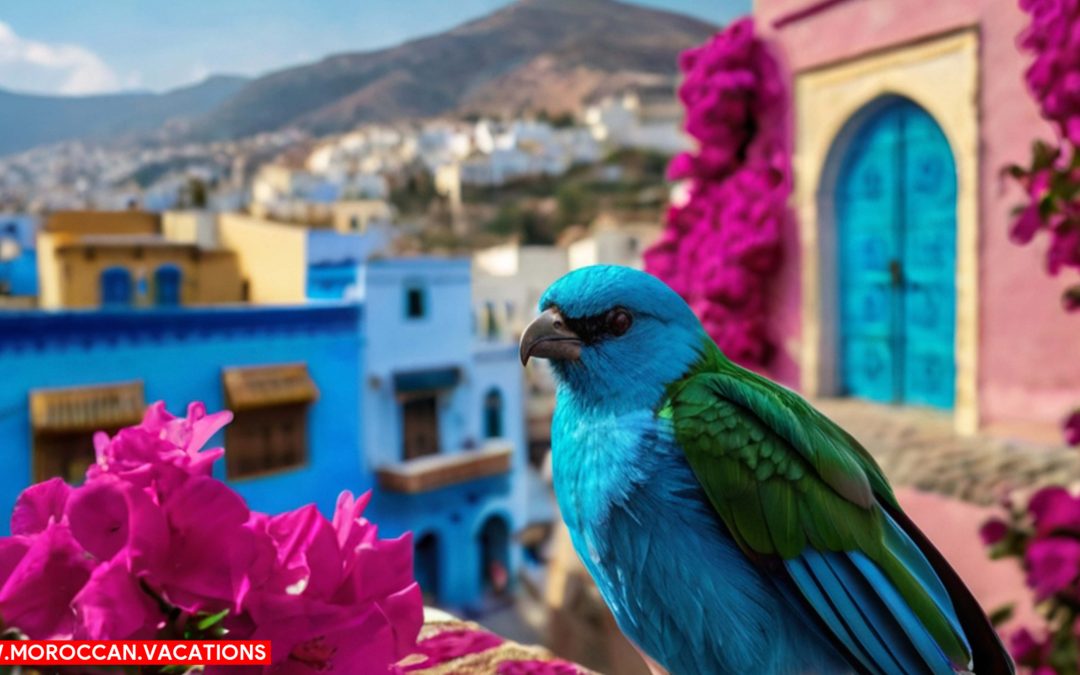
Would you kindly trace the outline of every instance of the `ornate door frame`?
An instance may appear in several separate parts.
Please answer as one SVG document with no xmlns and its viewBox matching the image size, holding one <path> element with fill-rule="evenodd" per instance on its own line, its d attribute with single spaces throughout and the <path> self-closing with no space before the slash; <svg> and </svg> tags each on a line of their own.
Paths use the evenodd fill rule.
<svg viewBox="0 0 1080 675">
<path fill-rule="evenodd" d="M 910 99 L 927 111 L 938 123 L 951 145 L 957 169 L 956 366 L 955 426 L 961 433 L 973 433 L 979 426 L 977 378 L 978 362 L 978 33 L 972 28 L 870 54 L 856 59 L 797 73 L 795 80 L 795 190 L 802 254 L 802 322 L 800 363 L 802 388 L 812 397 L 839 393 L 837 334 L 836 226 L 832 201 L 840 162 L 857 127 L 858 116 L 873 110 L 873 102 L 895 94 Z"/>
</svg>

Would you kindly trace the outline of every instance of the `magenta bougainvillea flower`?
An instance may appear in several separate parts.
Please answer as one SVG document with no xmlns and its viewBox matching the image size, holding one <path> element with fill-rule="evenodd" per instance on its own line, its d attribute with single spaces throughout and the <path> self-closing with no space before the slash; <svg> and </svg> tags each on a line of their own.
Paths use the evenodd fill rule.
<svg viewBox="0 0 1080 675">
<path fill-rule="evenodd" d="M 81 549 L 67 524 L 53 522 L 38 534 L 27 537 L 6 551 L 12 555 L 5 563 L 14 563 L 7 572 L 0 590 L 0 614 L 6 626 L 16 626 L 30 637 L 45 638 L 71 638 L 76 630 L 75 615 L 72 604 L 74 598 L 89 578 L 94 564 Z"/>
<path fill-rule="evenodd" d="M 1080 445 L 1080 410 L 1076 410 L 1067 417 L 1063 424 L 1066 442 L 1072 445 Z"/>
<path fill-rule="evenodd" d="M 1080 500 L 1063 487 L 1059 486 L 1049 486 L 1041 489 L 1032 495 L 1027 507 L 1038 536 L 1045 536 L 1057 533 L 1080 535 Z"/>
<path fill-rule="evenodd" d="M 1056 125 L 1061 135 L 1075 145 L 1080 145 L 1080 31 L 1076 27 L 1080 22 L 1080 4 L 1073 0 L 1021 0 L 1020 5 L 1031 17 L 1031 23 L 1021 39 L 1021 45 L 1037 55 L 1025 74 L 1028 87 L 1040 103 L 1044 115 Z"/>
<path fill-rule="evenodd" d="M 980 537 L 984 545 L 989 546 L 996 544 L 1004 539 L 1008 532 L 1008 524 L 999 518 L 991 518 L 981 526 L 979 531 Z"/>
<path fill-rule="evenodd" d="M 1033 589 L 1037 600 L 1043 600 L 1063 590 L 1070 588 L 1080 574 L 1080 542 L 1062 537 L 1050 537 L 1033 542 L 1026 551 L 1026 561 L 1028 569 L 1028 585 Z"/>
<path fill-rule="evenodd" d="M 1014 632 L 1009 639 L 1009 649 L 1014 658 L 1018 661 L 1026 661 L 1038 655 L 1042 649 L 1043 645 L 1027 628 L 1021 628 Z"/>
<path fill-rule="evenodd" d="M 697 141 L 697 150 L 675 156 L 668 168 L 669 179 L 689 181 L 688 199 L 668 210 L 665 230 L 659 241 L 645 253 L 646 269 L 665 281 L 691 305 L 714 341 L 732 358 L 743 363 L 765 365 L 775 349 L 768 333 L 768 287 L 779 264 L 782 227 L 789 216 L 786 203 L 790 190 L 790 161 L 785 130 L 787 107 L 785 89 L 777 63 L 754 33 L 752 20 L 744 19 L 729 26 L 702 46 L 683 52 L 679 63 L 685 77 L 678 94 L 686 109 L 685 131 Z"/>
<path fill-rule="evenodd" d="M 239 495 L 211 475 L 213 463 L 224 451 L 202 448 L 232 417 L 228 412 L 208 415 L 203 404 L 191 404 L 186 417 L 172 417 L 159 402 L 150 407 L 140 425 L 94 438 L 97 458 L 82 485 L 73 487 L 56 478 L 30 487 L 19 497 L 12 516 L 12 536 L 0 538 L 0 618 L 5 626 L 16 628 L 31 638 L 142 639 L 203 635 L 272 640 L 273 665 L 263 671 L 277 675 L 300 675 L 390 672 L 390 667 L 413 651 L 422 620 L 421 592 L 412 577 L 412 538 L 380 539 L 375 526 L 361 516 L 370 497 L 342 493 L 332 521 L 310 506 L 274 516 L 251 511 Z"/>
<path fill-rule="evenodd" d="M 22 492 L 16 501 L 11 518 L 11 531 L 13 535 L 31 535 L 41 533 L 52 522 L 62 521 L 65 512 L 66 504 L 72 488 L 59 478 L 54 478 L 31 486 Z"/>
</svg>

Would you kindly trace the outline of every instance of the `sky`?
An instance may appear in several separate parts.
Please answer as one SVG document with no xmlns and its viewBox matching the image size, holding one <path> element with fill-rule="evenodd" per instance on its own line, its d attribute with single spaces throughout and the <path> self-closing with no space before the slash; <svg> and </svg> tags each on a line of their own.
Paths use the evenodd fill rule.
<svg viewBox="0 0 1080 675">
<path fill-rule="evenodd" d="M 312 61 L 332 53 L 375 49 L 400 43 L 415 37 L 440 32 L 509 4 L 509 0 L 144 0 L 116 0 L 85 2 L 77 0 L 36 0 L 32 2 L 5 2 L 0 10 L 0 88 L 41 94 L 82 95 L 135 89 L 161 91 L 196 82 L 212 74 L 258 75 L 282 67 Z M 627 0 L 637 4 L 687 14 L 721 25 L 750 11 L 751 0 Z"/>
</svg>

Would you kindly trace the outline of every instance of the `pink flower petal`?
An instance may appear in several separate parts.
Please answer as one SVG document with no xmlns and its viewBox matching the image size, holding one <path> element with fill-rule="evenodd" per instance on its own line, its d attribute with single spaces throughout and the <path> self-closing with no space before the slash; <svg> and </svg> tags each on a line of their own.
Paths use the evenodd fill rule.
<svg viewBox="0 0 1080 675">
<path fill-rule="evenodd" d="M 19 495 L 13 510 L 11 520 L 11 532 L 15 535 L 40 533 L 52 522 L 59 522 L 63 516 L 66 503 L 72 488 L 60 478 L 53 478 L 46 481 L 30 486 Z"/>
</svg>

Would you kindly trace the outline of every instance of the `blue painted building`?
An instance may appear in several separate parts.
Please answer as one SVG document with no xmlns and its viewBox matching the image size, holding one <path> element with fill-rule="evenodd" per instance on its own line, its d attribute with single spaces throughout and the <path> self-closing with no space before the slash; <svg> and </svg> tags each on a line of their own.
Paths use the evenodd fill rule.
<svg viewBox="0 0 1080 675">
<path fill-rule="evenodd" d="M 37 219 L 31 215 L 7 214 L 0 214 L 0 295 L 31 297 L 37 295 L 37 271 L 35 245 L 35 236 L 38 224 Z"/>
<path fill-rule="evenodd" d="M 470 261 L 466 260 L 416 258 L 370 262 L 364 267 L 361 288 L 366 322 L 363 394 L 365 459 L 377 477 L 377 493 L 372 505 L 378 523 L 400 522 L 414 532 L 417 549 L 417 574 L 422 586 L 442 604 L 463 608 L 499 591 L 504 579 L 513 579 L 520 562 L 520 547 L 512 543 L 513 534 L 526 524 L 525 484 L 526 468 L 522 373 L 514 343 L 476 339 L 472 314 Z"/>
</svg>

